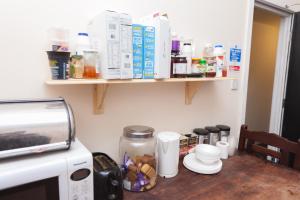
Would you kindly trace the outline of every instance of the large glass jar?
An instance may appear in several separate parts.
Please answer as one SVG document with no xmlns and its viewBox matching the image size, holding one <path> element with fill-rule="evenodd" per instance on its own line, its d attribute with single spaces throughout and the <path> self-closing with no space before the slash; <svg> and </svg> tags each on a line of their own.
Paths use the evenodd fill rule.
<svg viewBox="0 0 300 200">
<path fill-rule="evenodd" d="M 124 132 L 120 139 L 119 150 L 121 163 L 124 169 L 125 173 L 123 181 L 124 188 L 130 191 L 139 192 L 146 191 L 152 189 L 156 185 L 157 175 L 157 160 L 155 156 L 156 145 L 156 141 L 153 135 L 154 129 L 150 127 L 144 126 L 128 126 L 124 128 Z"/>
</svg>

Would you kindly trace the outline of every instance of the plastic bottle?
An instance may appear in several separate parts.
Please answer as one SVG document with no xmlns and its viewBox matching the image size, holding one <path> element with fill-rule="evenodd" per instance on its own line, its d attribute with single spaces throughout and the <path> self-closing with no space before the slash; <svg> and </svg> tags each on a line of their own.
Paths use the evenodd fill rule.
<svg viewBox="0 0 300 200">
<path fill-rule="evenodd" d="M 226 59 L 225 58 L 225 50 L 223 45 L 219 44 L 215 45 L 214 46 L 214 55 L 216 59 L 216 64 L 215 62 L 216 68 L 216 77 L 226 77 L 227 75 L 227 69 L 225 63 Z"/>
<path fill-rule="evenodd" d="M 186 57 L 187 61 L 187 76 L 191 75 L 192 73 L 192 56 L 193 52 L 191 43 L 189 42 L 185 42 L 187 43 L 184 43 L 182 51 L 182 56 Z"/>
<path fill-rule="evenodd" d="M 82 55 L 84 54 L 84 50 L 89 50 L 91 49 L 88 33 L 81 32 L 77 34 L 76 43 L 76 54 L 78 55 Z"/>
</svg>

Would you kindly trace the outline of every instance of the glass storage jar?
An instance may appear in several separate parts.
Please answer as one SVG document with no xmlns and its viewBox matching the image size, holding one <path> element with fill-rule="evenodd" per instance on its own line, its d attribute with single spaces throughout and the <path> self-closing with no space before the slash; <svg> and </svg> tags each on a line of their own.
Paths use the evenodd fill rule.
<svg viewBox="0 0 300 200">
<path fill-rule="evenodd" d="M 228 140 L 230 133 L 230 127 L 226 125 L 216 125 L 216 127 L 220 129 L 220 138 L 221 136 L 220 140 L 223 141 L 228 142 Z"/>
<path fill-rule="evenodd" d="M 156 141 L 153 135 L 154 129 L 150 127 L 144 126 L 128 126 L 124 128 L 123 137 L 122 135 L 120 139 L 119 150 L 121 162 L 123 168 L 125 172 L 123 182 L 124 188 L 129 191 L 140 192 L 146 191 L 152 189 L 156 185 L 157 175 L 157 160 L 155 156 L 156 148 Z"/>
</svg>

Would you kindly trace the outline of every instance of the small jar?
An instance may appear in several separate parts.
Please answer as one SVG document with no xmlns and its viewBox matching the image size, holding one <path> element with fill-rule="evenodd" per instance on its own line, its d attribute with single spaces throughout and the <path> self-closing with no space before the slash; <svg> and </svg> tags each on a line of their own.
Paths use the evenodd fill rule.
<svg viewBox="0 0 300 200">
<path fill-rule="evenodd" d="M 83 77 L 86 78 L 97 78 L 98 75 L 97 70 L 98 53 L 95 51 L 84 51 L 84 72 Z"/>
<path fill-rule="evenodd" d="M 73 78 L 77 79 L 81 79 L 83 78 L 84 68 L 84 63 L 83 56 L 81 55 L 74 55 L 71 57 L 70 70 L 70 77 Z"/>
<path fill-rule="evenodd" d="M 228 141 L 228 140 L 230 133 L 230 127 L 226 125 L 217 125 L 216 127 L 220 129 L 220 133 L 221 141 L 229 142 Z"/>
<path fill-rule="evenodd" d="M 187 61 L 186 57 L 174 57 L 173 64 L 173 69 L 174 77 L 179 78 L 183 78 L 187 77 Z"/>
<path fill-rule="evenodd" d="M 204 128 L 209 131 L 209 144 L 214 145 L 216 145 L 217 142 L 220 141 L 220 129 L 216 127 L 212 126 L 208 126 Z"/>
<path fill-rule="evenodd" d="M 152 189 L 156 185 L 157 175 L 157 160 L 155 156 L 156 146 L 156 141 L 153 136 L 154 129 L 150 127 L 144 126 L 128 126 L 124 128 L 123 136 L 120 139 L 119 150 L 121 163 L 125 173 L 123 181 L 124 188 L 129 191 L 140 192 L 146 191 Z"/>
<path fill-rule="evenodd" d="M 193 131 L 194 133 L 198 135 L 198 144 L 209 144 L 209 131 L 205 129 L 201 128 L 195 128 Z"/>
<path fill-rule="evenodd" d="M 192 74 L 189 76 L 194 77 L 203 77 L 203 73 L 201 71 L 200 60 L 202 59 L 198 58 L 192 58 Z"/>
</svg>

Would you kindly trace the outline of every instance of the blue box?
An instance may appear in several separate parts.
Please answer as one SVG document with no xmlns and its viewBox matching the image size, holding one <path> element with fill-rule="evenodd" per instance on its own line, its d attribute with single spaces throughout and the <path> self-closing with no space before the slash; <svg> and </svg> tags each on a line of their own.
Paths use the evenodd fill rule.
<svg viewBox="0 0 300 200">
<path fill-rule="evenodd" d="M 143 60 L 144 64 L 143 73 L 143 78 L 146 79 L 153 79 L 154 77 L 154 73 L 155 55 L 155 28 L 151 26 L 144 26 L 143 29 L 143 37 L 144 47 L 143 51 L 144 53 Z"/>
<path fill-rule="evenodd" d="M 144 78 L 143 77 L 143 67 L 144 63 L 143 58 L 143 47 L 144 49 L 143 42 L 143 26 L 138 24 L 133 24 L 132 27 L 132 31 L 133 55 L 133 78 L 138 79 Z"/>
</svg>

